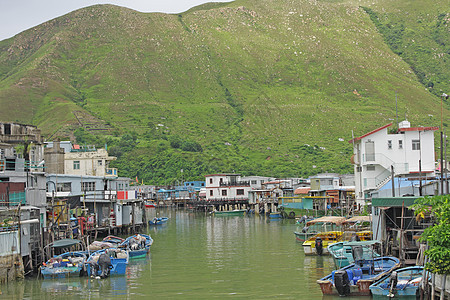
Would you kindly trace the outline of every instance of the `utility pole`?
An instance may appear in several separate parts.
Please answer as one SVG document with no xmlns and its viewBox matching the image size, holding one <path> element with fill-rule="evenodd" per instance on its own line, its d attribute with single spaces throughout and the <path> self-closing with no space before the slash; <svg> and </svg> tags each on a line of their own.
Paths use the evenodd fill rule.
<svg viewBox="0 0 450 300">
<path fill-rule="evenodd" d="M 441 195 L 444 195 L 444 172 L 445 166 L 444 162 L 443 149 L 444 144 L 443 141 L 443 102 L 444 98 L 447 99 L 448 99 L 449 96 L 447 94 L 443 93 L 441 96 L 441 119 L 440 138 L 440 162 L 441 168 L 440 172 L 441 180 Z"/>
</svg>

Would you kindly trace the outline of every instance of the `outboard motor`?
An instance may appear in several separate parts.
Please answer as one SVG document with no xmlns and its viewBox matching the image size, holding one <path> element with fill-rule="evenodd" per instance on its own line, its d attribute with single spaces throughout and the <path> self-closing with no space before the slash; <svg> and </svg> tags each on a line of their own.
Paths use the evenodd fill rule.
<svg viewBox="0 0 450 300">
<path fill-rule="evenodd" d="M 318 236 L 315 240 L 315 246 L 316 252 L 318 255 L 322 255 L 323 251 L 323 242 L 321 238 L 319 237 Z"/>
<path fill-rule="evenodd" d="M 363 250 L 362 246 L 352 246 L 352 254 L 355 264 L 363 265 L 362 264 L 364 259 L 363 254 Z"/>
<path fill-rule="evenodd" d="M 110 272 L 110 268 L 112 265 L 110 257 L 107 250 L 103 253 L 100 255 L 98 260 L 98 264 L 101 270 L 101 273 L 100 278 L 104 278 L 108 277 Z"/>
<path fill-rule="evenodd" d="M 346 270 L 337 270 L 334 274 L 334 284 L 340 296 L 348 296 L 350 293 L 350 281 L 347 273 Z"/>
<path fill-rule="evenodd" d="M 395 292 L 398 281 L 397 271 L 393 271 L 390 276 L 389 279 L 389 290 L 388 297 L 392 297 L 391 298 L 395 296 L 394 292 Z"/>
</svg>

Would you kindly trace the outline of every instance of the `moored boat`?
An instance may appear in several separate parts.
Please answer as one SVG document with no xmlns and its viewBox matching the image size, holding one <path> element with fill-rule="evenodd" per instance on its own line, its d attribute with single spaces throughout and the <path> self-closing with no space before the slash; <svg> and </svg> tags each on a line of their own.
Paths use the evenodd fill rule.
<svg viewBox="0 0 450 300">
<path fill-rule="evenodd" d="M 390 275 L 386 275 L 381 278 L 377 281 L 372 284 L 369 288 L 372 294 L 373 295 L 394 297 L 411 296 L 415 297 L 422 279 L 423 275 L 423 266 L 413 266 L 400 269 L 393 271 Z"/>
<path fill-rule="evenodd" d="M 149 200 L 145 200 L 144 203 L 145 208 L 155 208 L 156 206 L 154 201 Z"/>
<path fill-rule="evenodd" d="M 124 240 L 119 246 L 120 248 L 124 248 L 128 250 L 130 259 L 133 259 L 145 257 L 149 252 L 150 251 L 150 247 L 153 243 L 153 239 L 148 235 L 142 234 L 137 234 L 132 236 L 131 236 Z"/>
<path fill-rule="evenodd" d="M 154 219 L 148 221 L 148 224 L 151 225 L 161 225 L 167 222 L 168 221 L 168 217 L 157 217 L 153 218 Z"/>
<path fill-rule="evenodd" d="M 373 249 L 373 245 L 381 242 L 377 241 L 356 241 L 354 242 L 342 241 L 328 245 L 327 250 L 332 255 L 336 268 L 339 269 L 348 265 L 354 262 L 352 251 L 352 246 L 361 246 L 363 250 L 363 259 L 368 260 L 381 256 Z"/>
<path fill-rule="evenodd" d="M 331 231 L 319 233 L 315 235 L 307 240 L 302 244 L 304 251 L 305 255 L 316 255 L 329 254 L 327 249 L 328 245 L 338 242 L 342 239 L 342 231 Z"/>
<path fill-rule="evenodd" d="M 323 294 L 328 295 L 337 294 L 341 296 L 361 296 L 370 295 L 370 291 L 369 286 L 373 283 L 400 266 L 400 262 L 398 258 L 392 257 L 380 257 L 369 260 L 360 259 L 362 256 L 362 249 L 356 255 L 354 263 L 333 272 L 317 281 L 321 288 Z"/>
<path fill-rule="evenodd" d="M 338 231 L 342 232 L 342 225 L 345 220 L 345 217 L 329 216 L 322 217 L 307 221 L 301 232 L 294 232 L 297 241 L 304 242 L 309 239 L 313 236 L 323 232 Z"/>
<path fill-rule="evenodd" d="M 246 210 L 244 209 L 235 209 L 237 210 L 225 211 L 215 211 L 212 213 L 216 216 L 241 216 L 245 214 Z"/>
<path fill-rule="evenodd" d="M 84 269 L 84 264 L 87 258 L 86 251 L 76 251 L 74 252 L 67 252 L 60 255 L 53 257 L 46 262 L 40 269 L 41 274 L 45 279 L 58 278 L 77 277 L 81 276 Z"/>
<path fill-rule="evenodd" d="M 272 212 L 271 214 L 270 212 L 269 218 L 274 219 L 281 219 L 282 217 L 282 216 L 281 212 Z"/>
</svg>

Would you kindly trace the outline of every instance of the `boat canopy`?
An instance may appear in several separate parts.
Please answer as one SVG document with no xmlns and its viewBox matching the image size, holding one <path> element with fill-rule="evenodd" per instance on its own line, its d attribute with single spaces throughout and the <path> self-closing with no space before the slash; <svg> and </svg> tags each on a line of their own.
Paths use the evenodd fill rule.
<svg viewBox="0 0 450 300">
<path fill-rule="evenodd" d="M 350 246 L 368 246 L 373 245 L 379 243 L 381 243 L 381 241 L 377 240 L 369 240 L 367 241 L 354 241 L 346 242 L 345 245 Z"/>
<path fill-rule="evenodd" d="M 371 216 L 354 216 L 344 221 L 343 223 L 346 224 L 360 222 L 371 222 L 372 220 Z"/>
<path fill-rule="evenodd" d="M 69 247 L 80 243 L 81 241 L 77 239 L 62 239 L 53 242 L 51 247 L 54 248 L 60 248 Z"/>
<path fill-rule="evenodd" d="M 308 221 L 306 224 L 308 226 L 319 223 L 332 223 L 338 226 L 341 226 L 345 220 L 346 219 L 345 217 L 331 216 L 325 216 L 323 217 L 322 217 Z"/>
</svg>

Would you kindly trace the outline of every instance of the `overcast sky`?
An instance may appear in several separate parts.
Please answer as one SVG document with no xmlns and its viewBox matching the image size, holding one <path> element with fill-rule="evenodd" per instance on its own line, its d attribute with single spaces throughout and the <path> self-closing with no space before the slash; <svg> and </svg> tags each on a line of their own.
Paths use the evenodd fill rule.
<svg viewBox="0 0 450 300">
<path fill-rule="evenodd" d="M 228 2 L 232 0 L 112 0 L 108 1 L 104 0 L 0 0 L 0 41 L 11 37 L 27 29 L 38 25 L 46 21 L 63 15 L 80 8 L 97 4 L 103 4 L 107 3 L 127 7 L 142 12 L 154 12 L 177 13 L 183 12 L 195 6 L 208 2 Z"/>
</svg>

